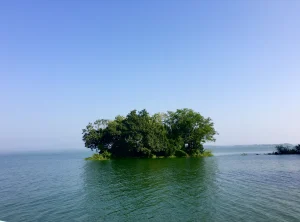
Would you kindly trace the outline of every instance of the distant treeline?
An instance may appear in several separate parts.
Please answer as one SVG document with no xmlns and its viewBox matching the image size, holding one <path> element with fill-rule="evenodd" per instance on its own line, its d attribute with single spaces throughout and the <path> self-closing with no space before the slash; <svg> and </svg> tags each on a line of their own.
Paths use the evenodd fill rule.
<svg viewBox="0 0 300 222">
<path fill-rule="evenodd" d="M 166 113 L 157 113 L 151 116 L 145 109 L 140 111 L 132 110 L 126 117 L 120 116 L 116 116 L 114 120 L 101 119 L 97 120 L 93 123 L 89 123 L 83 131 L 83 139 L 86 147 L 99 153 L 93 157 L 96 159 L 108 159 L 112 157 L 149 157 L 192 156 L 202 156 L 209 153 L 204 151 L 203 143 L 210 141 L 215 141 L 214 137 L 217 133 L 214 128 L 214 124 L 210 118 L 204 118 L 201 114 L 190 109 L 179 109 L 174 112 L 170 111 Z"/>
<path fill-rule="evenodd" d="M 295 146 L 294 147 L 289 145 L 277 145 L 276 148 L 277 152 L 274 152 L 275 156 L 277 153 L 277 155 L 286 154 L 300 154 L 300 144 L 299 144 Z"/>
</svg>

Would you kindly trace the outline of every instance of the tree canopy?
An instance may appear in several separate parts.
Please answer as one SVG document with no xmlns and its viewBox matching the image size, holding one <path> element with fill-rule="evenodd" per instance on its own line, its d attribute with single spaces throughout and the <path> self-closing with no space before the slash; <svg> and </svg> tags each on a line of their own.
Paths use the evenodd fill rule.
<svg viewBox="0 0 300 222">
<path fill-rule="evenodd" d="M 274 148 L 276 148 L 277 152 L 273 153 L 276 154 L 280 155 L 285 154 L 300 154 L 300 144 L 297 145 L 293 147 L 289 145 L 278 145 Z"/>
<path fill-rule="evenodd" d="M 200 114 L 190 109 L 179 109 L 174 112 L 169 111 L 166 113 L 157 113 L 151 116 L 145 109 L 140 111 L 134 110 L 129 113 L 126 117 L 118 116 L 113 120 L 102 119 L 97 120 L 93 123 L 89 123 L 83 131 L 83 139 L 86 147 L 99 153 L 106 156 L 121 157 L 142 157 L 165 156 L 171 156 L 175 155 L 182 156 L 195 156 L 200 155 L 204 152 L 203 143 L 211 141 L 216 141 L 214 137 L 217 133 L 215 129 L 212 120 L 204 117 Z"/>
</svg>

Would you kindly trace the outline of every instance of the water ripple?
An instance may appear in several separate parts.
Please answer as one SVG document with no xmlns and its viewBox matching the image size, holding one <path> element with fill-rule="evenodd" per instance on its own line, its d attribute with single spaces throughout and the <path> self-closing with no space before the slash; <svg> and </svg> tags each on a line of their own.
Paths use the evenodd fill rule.
<svg viewBox="0 0 300 222">
<path fill-rule="evenodd" d="M 0 162 L 0 210 L 1 220 L 10 221 L 297 221 L 300 217 L 300 193 L 299 189 L 300 181 L 300 158 L 295 156 L 284 157 L 268 156 L 220 156 L 202 159 L 167 159 L 145 160 L 128 160 L 93 162 L 86 162 L 79 157 L 65 156 L 55 156 L 14 158 Z"/>
</svg>

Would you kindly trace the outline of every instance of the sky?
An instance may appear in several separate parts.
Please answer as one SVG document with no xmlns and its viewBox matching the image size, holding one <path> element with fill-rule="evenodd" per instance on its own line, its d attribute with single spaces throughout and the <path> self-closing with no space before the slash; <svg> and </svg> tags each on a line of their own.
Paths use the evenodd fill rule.
<svg viewBox="0 0 300 222">
<path fill-rule="evenodd" d="M 219 134 L 215 145 L 294 143 L 300 143 L 300 12 L 300 1 L 292 0 L 248 0 L 180 1 L 176 0 L 130 1 L 34 1 L 12 0 L 0 2 L 0 152 L 13 151 L 79 149 L 84 149 L 81 132 L 88 123 L 100 118 L 113 119 L 117 114 L 124 115 L 134 109 L 146 109 L 151 113 L 171 111 L 181 108 L 191 108 L 206 117 L 211 117 Z"/>
</svg>

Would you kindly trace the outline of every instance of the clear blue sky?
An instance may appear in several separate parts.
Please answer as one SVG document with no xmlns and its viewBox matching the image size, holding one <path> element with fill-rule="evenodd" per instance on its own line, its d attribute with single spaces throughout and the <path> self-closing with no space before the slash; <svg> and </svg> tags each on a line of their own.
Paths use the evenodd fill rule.
<svg viewBox="0 0 300 222">
<path fill-rule="evenodd" d="M 75 1 L 11 1 L 1 1 L 0 9 L 0 151 L 20 150 L 84 148 L 81 139 L 81 130 L 90 121 L 100 118 L 112 118 L 118 114 L 124 115 L 133 109 L 146 109 L 151 113 L 162 112 L 179 108 L 191 108 L 213 119 L 218 133 L 216 145 L 271 143 L 300 143 L 300 1 L 293 0 L 205 1 Z"/>
</svg>

